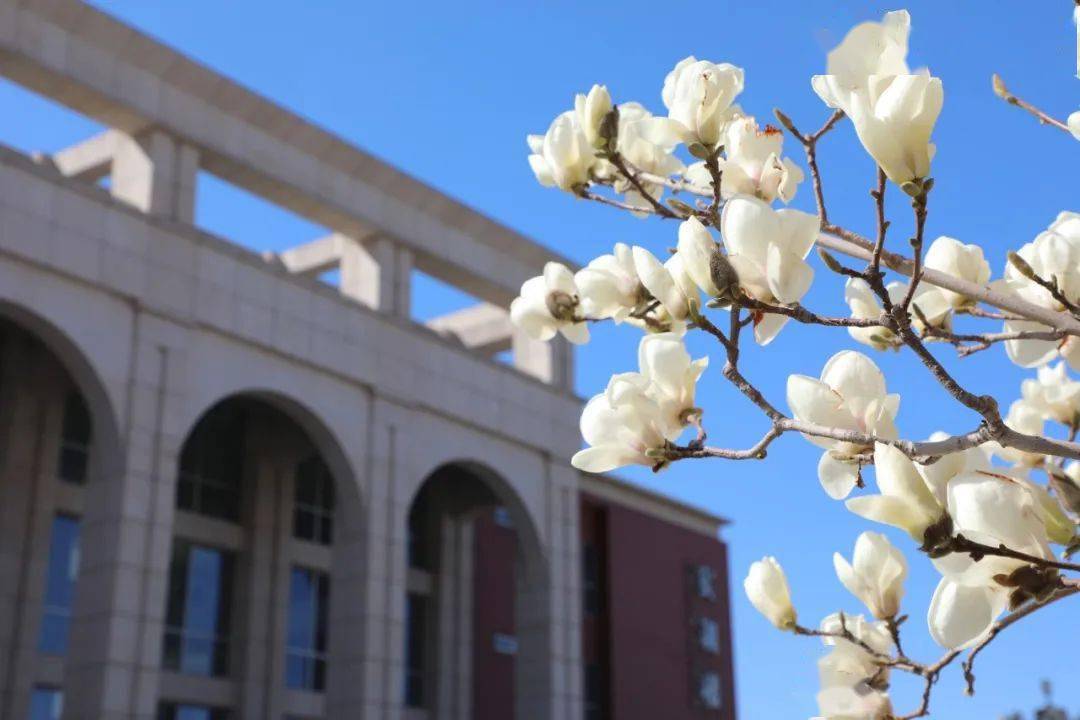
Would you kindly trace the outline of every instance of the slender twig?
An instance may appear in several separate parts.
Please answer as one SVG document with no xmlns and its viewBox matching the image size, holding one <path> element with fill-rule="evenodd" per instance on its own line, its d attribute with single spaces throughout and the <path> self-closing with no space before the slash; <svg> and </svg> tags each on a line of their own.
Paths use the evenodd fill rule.
<svg viewBox="0 0 1080 720">
<path fill-rule="evenodd" d="M 818 213 L 822 228 L 828 225 L 827 214 L 820 171 L 817 163 L 816 150 L 817 142 L 839 122 L 844 116 L 844 111 L 836 110 L 818 130 L 808 135 L 799 132 L 789 117 L 777 109 L 773 111 L 778 120 L 803 146 L 806 154 L 808 167 L 810 172 Z"/>
<path fill-rule="evenodd" d="M 1020 331 L 978 334 L 960 334 L 924 323 L 922 333 L 924 338 L 935 339 L 950 343 L 956 347 L 960 357 L 964 357 L 986 349 L 997 343 L 1018 340 L 1032 340 L 1059 341 L 1065 338 L 1066 334 L 1059 330 L 1046 330 Z"/>
<path fill-rule="evenodd" d="M 973 541 L 959 533 L 951 539 L 946 547 L 953 552 L 967 554 L 977 561 L 986 556 L 994 556 L 1015 559 L 1036 566 L 1076 572 L 1080 572 L 1080 564 L 1061 561 L 1051 558 L 1045 558 L 1015 550 L 1003 544 L 995 546 Z"/>
<path fill-rule="evenodd" d="M 1051 116 L 1030 103 L 1019 98 L 1010 92 L 999 75 L 994 74 L 992 78 L 994 93 L 1003 100 L 1032 114 L 1041 124 L 1053 126 L 1067 133 L 1072 134 L 1066 123 Z"/>
<path fill-rule="evenodd" d="M 918 285 L 922 279 L 923 245 L 926 219 L 928 214 L 927 210 L 928 192 L 932 185 L 931 179 L 925 179 L 921 192 L 912 199 L 912 207 L 914 212 L 916 229 L 915 235 L 911 241 L 913 261 L 911 280 L 904 297 L 900 305 L 900 309 L 904 314 L 908 313 L 911 303 L 915 296 Z M 878 257 L 882 251 L 878 250 Z"/>
<path fill-rule="evenodd" d="M 973 668 L 976 657 L 987 646 L 1004 630 L 1024 618 L 1052 603 L 1080 592 L 1080 585 L 1073 581 L 1066 581 L 1065 586 L 1048 599 L 1041 602 L 1034 602 L 1019 609 L 994 624 L 985 637 L 974 646 L 962 665 L 964 677 L 966 682 L 966 694 L 970 695 L 974 693 L 975 676 L 973 672 Z"/>
<path fill-rule="evenodd" d="M 608 158 L 612 163 L 627 179 L 638 192 L 652 207 L 657 215 L 670 219 L 681 217 L 659 201 L 642 183 L 637 173 L 630 169 L 619 152 L 611 152 Z"/>
<path fill-rule="evenodd" d="M 866 274 L 879 274 L 880 266 L 888 229 L 890 224 L 886 219 L 885 208 L 886 173 L 879 167 L 877 171 L 877 187 L 871 191 L 871 196 L 875 202 L 877 225 L 877 234 L 870 262 Z"/>
<path fill-rule="evenodd" d="M 759 301 L 745 296 L 739 299 L 740 304 L 750 310 L 765 313 L 783 315 L 805 324 L 811 324 L 835 327 L 880 327 L 884 324 L 881 319 L 869 318 L 841 317 L 819 315 L 797 303 L 793 303 L 789 305 L 776 305 Z"/>
</svg>

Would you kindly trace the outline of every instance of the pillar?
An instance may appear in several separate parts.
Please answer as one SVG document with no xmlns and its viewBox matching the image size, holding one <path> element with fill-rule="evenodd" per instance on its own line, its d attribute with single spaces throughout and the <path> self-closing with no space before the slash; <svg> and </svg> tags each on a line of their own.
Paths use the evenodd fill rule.
<svg viewBox="0 0 1080 720">
<path fill-rule="evenodd" d="M 135 136 L 120 134 L 112 164 L 111 185 L 112 195 L 145 213 L 189 224 L 194 222 L 195 192 L 199 162 L 198 151 L 192 146 L 179 141 L 159 130 L 153 130 Z"/>
<path fill-rule="evenodd" d="M 340 278 L 340 289 L 343 294 L 377 310 L 403 318 L 409 318 L 411 313 L 411 278 L 414 261 L 412 252 L 407 248 L 387 238 L 376 236 L 362 241 L 350 239 L 346 242 L 341 243 Z"/>
<path fill-rule="evenodd" d="M 531 337 L 518 328 L 515 327 L 512 340 L 513 362 L 516 368 L 544 382 L 568 391 L 573 390 L 573 353 L 571 345 L 560 335 L 547 342 L 542 342 Z"/>
</svg>

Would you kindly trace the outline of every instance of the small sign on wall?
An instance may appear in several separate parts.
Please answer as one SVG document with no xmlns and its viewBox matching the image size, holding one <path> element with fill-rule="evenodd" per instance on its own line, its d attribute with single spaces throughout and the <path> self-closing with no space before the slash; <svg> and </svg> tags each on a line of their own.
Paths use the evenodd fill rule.
<svg viewBox="0 0 1080 720">
<path fill-rule="evenodd" d="M 496 653 L 507 655 L 516 655 L 518 651 L 518 639 L 513 635 L 501 633 L 493 633 L 493 648 Z"/>
</svg>

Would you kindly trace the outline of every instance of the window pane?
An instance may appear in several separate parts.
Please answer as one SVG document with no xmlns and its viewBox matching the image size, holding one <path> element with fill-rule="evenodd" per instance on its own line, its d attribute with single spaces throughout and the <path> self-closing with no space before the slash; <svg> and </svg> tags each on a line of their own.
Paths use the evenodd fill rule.
<svg viewBox="0 0 1080 720">
<path fill-rule="evenodd" d="M 46 582 L 44 608 L 39 638 L 39 651 L 50 654 L 61 655 L 66 654 L 72 603 L 78 573 L 79 557 L 79 520 L 70 516 L 58 515 L 53 519 Z"/>
<path fill-rule="evenodd" d="M 227 709 L 206 706 L 166 702 L 161 704 L 158 711 L 158 720 L 230 720 L 231 714 Z"/>
<path fill-rule="evenodd" d="M 289 613 L 286 644 L 286 684 L 291 688 L 320 691 L 325 688 L 329 578 L 321 572 L 300 568 L 292 568 L 291 579 Z"/>
<path fill-rule="evenodd" d="M 163 660 L 165 667 L 190 674 L 220 676 L 228 673 L 228 649 L 231 615 L 232 557 L 230 553 L 177 540 L 174 546 L 167 606 L 167 624 L 163 647 Z"/>
<path fill-rule="evenodd" d="M 239 502 L 244 465 L 247 408 L 241 403 L 228 402 L 211 410 L 198 424 L 181 451 L 180 466 L 180 481 L 177 486 L 177 508 L 234 522 L 239 520 Z"/>
<path fill-rule="evenodd" d="M 32 692 L 29 720 L 60 720 L 63 706 L 63 695 L 61 691 L 55 688 L 35 687 Z"/>
<path fill-rule="evenodd" d="M 65 402 L 58 462 L 58 475 L 62 480 L 77 484 L 85 482 L 87 473 L 91 440 L 91 418 L 87 407 L 79 391 L 72 391 L 67 395 Z"/>
<path fill-rule="evenodd" d="M 296 538 L 328 545 L 332 542 L 332 520 L 334 508 L 334 496 L 333 479 L 329 469 L 319 455 L 313 455 L 298 464 L 295 475 L 294 508 L 294 524 L 293 533 Z"/>
</svg>

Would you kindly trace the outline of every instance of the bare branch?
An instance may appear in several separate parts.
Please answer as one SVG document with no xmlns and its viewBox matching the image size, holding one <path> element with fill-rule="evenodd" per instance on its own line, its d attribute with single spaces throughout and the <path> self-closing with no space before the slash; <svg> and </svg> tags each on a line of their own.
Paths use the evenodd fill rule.
<svg viewBox="0 0 1080 720">
<path fill-rule="evenodd" d="M 993 88 L 996 95 L 1006 102 L 1024 110 L 1036 117 L 1041 124 L 1053 126 L 1071 135 L 1071 131 L 1066 123 L 1053 117 L 1029 103 L 1012 94 L 1007 88 L 999 75 L 995 74 L 992 77 Z"/>
</svg>

